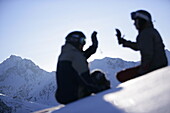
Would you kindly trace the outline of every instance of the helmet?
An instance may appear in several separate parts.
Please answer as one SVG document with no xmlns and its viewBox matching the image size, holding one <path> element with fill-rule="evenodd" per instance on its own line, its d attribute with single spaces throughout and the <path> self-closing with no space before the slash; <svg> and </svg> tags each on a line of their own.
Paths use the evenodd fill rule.
<svg viewBox="0 0 170 113">
<path fill-rule="evenodd" d="M 85 45 L 86 41 L 85 40 L 86 38 L 84 34 L 80 31 L 74 31 L 70 33 L 66 36 L 66 42 L 73 43 L 71 44 L 78 45 Z"/>
<path fill-rule="evenodd" d="M 148 12 L 144 10 L 139 10 L 135 12 L 130 13 L 132 14 L 131 15 L 132 20 L 134 20 L 138 18 L 143 19 L 149 22 L 151 22 L 152 21 L 151 14 Z"/>
<path fill-rule="evenodd" d="M 107 78 L 105 74 L 104 72 L 103 74 L 103 72 L 99 70 L 95 70 L 95 71 L 91 73 L 91 77 L 93 81 L 98 85 L 96 86 L 99 86 L 100 91 L 105 90 L 110 88 L 110 82 Z"/>
</svg>

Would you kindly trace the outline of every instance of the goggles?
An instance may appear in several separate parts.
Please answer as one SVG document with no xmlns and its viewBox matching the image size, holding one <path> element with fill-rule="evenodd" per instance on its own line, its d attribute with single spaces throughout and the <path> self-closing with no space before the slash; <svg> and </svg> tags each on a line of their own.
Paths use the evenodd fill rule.
<svg viewBox="0 0 170 113">
<path fill-rule="evenodd" d="M 141 18 L 147 21 L 151 21 L 149 17 L 141 13 L 137 12 L 132 12 L 131 15 L 131 19 L 134 20 L 137 18 Z"/>
<path fill-rule="evenodd" d="M 71 36 L 71 41 L 73 42 L 77 42 L 81 44 L 81 45 L 85 45 L 86 43 L 86 38 L 84 37 L 80 37 L 79 35 L 75 34 Z"/>
<path fill-rule="evenodd" d="M 83 37 L 81 37 L 80 40 L 80 44 L 85 45 L 86 43 L 86 39 Z"/>
</svg>

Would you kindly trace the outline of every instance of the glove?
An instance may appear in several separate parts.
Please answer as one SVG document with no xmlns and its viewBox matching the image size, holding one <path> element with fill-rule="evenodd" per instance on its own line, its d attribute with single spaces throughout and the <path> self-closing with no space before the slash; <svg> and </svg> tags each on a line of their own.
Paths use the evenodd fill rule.
<svg viewBox="0 0 170 113">
<path fill-rule="evenodd" d="M 91 39 L 94 46 L 98 46 L 98 42 L 97 38 L 96 34 L 97 36 L 97 32 L 95 31 L 94 31 L 91 36 Z"/>
<path fill-rule="evenodd" d="M 116 35 L 118 40 L 119 45 L 120 44 L 123 44 L 126 40 L 121 37 L 121 33 L 119 29 L 115 29 L 117 33 Z"/>
</svg>

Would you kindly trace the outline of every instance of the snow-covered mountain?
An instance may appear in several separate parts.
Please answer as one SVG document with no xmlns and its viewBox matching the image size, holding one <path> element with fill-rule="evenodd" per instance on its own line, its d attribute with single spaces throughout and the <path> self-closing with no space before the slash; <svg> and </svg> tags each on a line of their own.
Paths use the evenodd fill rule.
<svg viewBox="0 0 170 113">
<path fill-rule="evenodd" d="M 42 104 L 47 105 L 53 106 L 58 104 L 55 99 L 54 97 L 54 93 L 56 89 L 55 73 L 53 72 L 50 73 L 45 71 L 41 69 L 30 60 L 25 59 L 21 59 L 23 58 L 17 56 L 11 55 L 10 57 L 0 64 L 0 93 L 5 95 L 11 98 L 20 100 L 20 101 L 34 102 Z M 14 106 L 19 109 L 19 108 L 24 106 L 24 103 L 22 102 L 18 105 L 14 104 L 12 107 L 14 108 Z"/>
<path fill-rule="evenodd" d="M 11 110 L 17 113 L 22 111 L 22 112 L 26 113 L 31 111 L 40 110 L 40 109 L 58 105 L 54 97 L 55 91 L 57 87 L 56 84 L 55 72 L 45 72 L 47 71 L 41 69 L 30 60 L 21 58 L 21 57 L 13 55 L 12 55 L 0 64 L 0 106 L 1 104 L 0 110 L 6 108 L 4 109 Z M 107 57 L 103 59 L 97 59 L 89 63 L 90 69 L 92 71 L 96 69 L 99 69 L 106 73 L 107 77 L 111 80 L 112 87 L 115 88 L 117 87 L 119 83 L 115 78 L 116 73 L 121 70 L 138 65 L 140 63 L 138 62 L 125 61 L 119 58 L 111 58 Z M 170 52 L 166 49 L 166 53 L 169 60 L 170 60 Z"/>
<path fill-rule="evenodd" d="M 102 59 L 97 59 L 90 63 L 90 70 L 92 71 L 98 69 L 105 73 L 106 75 L 109 79 L 110 80 L 113 87 L 117 86 L 118 83 L 119 85 L 119 83 L 116 79 L 115 77 L 116 73 L 124 69 L 132 67 L 139 65 L 139 62 L 125 61 L 119 58 L 112 58 L 106 57 Z"/>
<path fill-rule="evenodd" d="M 90 70 L 92 71 L 96 69 L 98 69 L 102 71 L 106 74 L 109 79 L 110 81 L 111 79 L 112 87 L 118 86 L 116 85 L 120 83 L 116 80 L 115 76 L 116 74 L 116 73 L 124 69 L 125 69 L 136 66 L 140 64 L 140 62 L 126 61 L 119 58 L 112 58 L 106 57 L 102 59 L 97 59 L 91 62 L 90 63 Z M 168 61 L 169 66 L 170 64 L 170 51 L 166 49 L 167 50 L 165 50 Z"/>
</svg>

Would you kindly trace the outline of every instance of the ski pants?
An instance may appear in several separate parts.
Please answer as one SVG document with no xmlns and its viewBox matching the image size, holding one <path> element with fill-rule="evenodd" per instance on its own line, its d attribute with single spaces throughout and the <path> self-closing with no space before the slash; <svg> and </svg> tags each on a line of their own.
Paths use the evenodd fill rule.
<svg viewBox="0 0 170 113">
<path fill-rule="evenodd" d="M 118 72 L 116 76 L 118 81 L 122 82 L 120 83 L 124 82 L 129 81 L 127 80 L 133 79 L 139 76 L 138 71 L 140 66 L 136 66 L 138 67 L 129 68 L 125 70 Z"/>
</svg>

